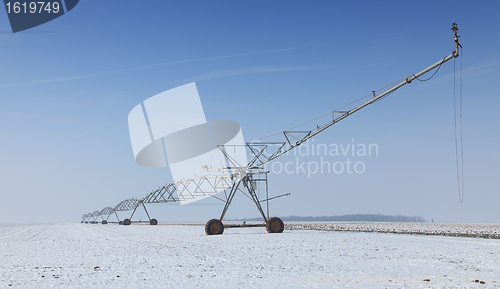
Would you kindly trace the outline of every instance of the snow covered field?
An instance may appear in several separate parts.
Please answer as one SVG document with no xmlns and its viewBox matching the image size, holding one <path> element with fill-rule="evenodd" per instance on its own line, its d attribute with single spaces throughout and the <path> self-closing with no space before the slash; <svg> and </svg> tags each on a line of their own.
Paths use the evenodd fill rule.
<svg viewBox="0 0 500 289">
<path fill-rule="evenodd" d="M 94 288 L 144 288 L 151 287 L 174 288 L 292 288 L 346 288 L 454 288 L 458 287 L 477 288 L 500 288 L 500 239 L 491 239 L 374 233 L 307 230 L 287 230 L 282 234 L 268 234 L 264 228 L 226 229 L 223 235 L 206 236 L 202 226 L 161 225 L 155 226 L 134 224 L 129 226 L 69 223 L 18 225 L 0 225 L 0 285 L 4 288 L 45 288 L 49 287 Z"/>
<path fill-rule="evenodd" d="M 500 239 L 500 224 L 465 224 L 443 223 L 421 223 L 417 222 L 413 223 L 405 222 L 394 223 L 388 222 L 287 222 L 286 229 L 291 230 L 315 230 L 338 231 L 376 232 L 391 233 L 413 234 L 436 235 L 459 236 L 477 237 L 495 239 Z"/>
</svg>

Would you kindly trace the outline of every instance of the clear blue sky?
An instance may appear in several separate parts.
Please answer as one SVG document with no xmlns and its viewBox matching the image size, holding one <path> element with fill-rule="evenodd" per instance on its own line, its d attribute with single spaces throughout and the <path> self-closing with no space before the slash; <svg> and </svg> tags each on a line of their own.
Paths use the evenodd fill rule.
<svg viewBox="0 0 500 289">
<path fill-rule="evenodd" d="M 403 77 L 418 72 L 453 51 L 451 24 L 457 21 L 463 47 L 464 144 L 465 162 L 465 202 L 460 204 L 457 193 L 453 124 L 453 62 L 447 62 L 430 82 L 413 83 L 329 129 L 313 140 L 317 144 L 378 144 L 379 156 L 349 157 L 352 162 L 362 161 L 366 167 L 364 174 L 274 174 L 270 176 L 270 191 L 274 195 L 290 192 L 291 196 L 271 202 L 271 214 L 281 216 L 297 215 L 310 216 L 368 213 L 417 215 L 440 222 L 500 222 L 500 173 L 499 84 L 499 1 L 229 1 L 101 1 L 83 0 L 68 14 L 27 31 L 11 34 L 6 11 L 0 11 L 0 220 L 5 223 L 79 221 L 83 214 L 114 205 L 127 197 L 139 197 L 172 180 L 168 169 L 143 168 L 135 163 L 128 133 L 127 115 L 136 104 L 162 91 L 195 81 L 208 119 L 225 119 L 239 122 L 248 141 L 281 131 L 337 108 Z M 190 205 L 151 205 L 151 214 L 161 221 L 204 221 L 219 216 L 222 206 L 214 201 L 203 201 Z M 238 197 L 228 213 L 228 218 L 257 217 L 258 213 L 251 202 L 244 197 Z M 319 162 L 318 156 L 300 157 L 300 162 Z M 345 162 L 347 157 L 327 157 L 330 162 Z M 283 163 L 296 160 L 291 156 L 278 160 Z"/>
</svg>

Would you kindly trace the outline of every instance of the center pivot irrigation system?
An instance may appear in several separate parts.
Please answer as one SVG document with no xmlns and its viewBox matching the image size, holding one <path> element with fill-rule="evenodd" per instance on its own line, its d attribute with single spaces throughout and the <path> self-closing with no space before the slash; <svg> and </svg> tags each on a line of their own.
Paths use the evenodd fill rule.
<svg viewBox="0 0 500 289">
<path fill-rule="evenodd" d="M 273 136 L 279 135 L 283 137 L 282 141 L 272 142 L 247 143 L 239 145 L 229 145 L 235 147 L 244 147 L 249 155 L 249 161 L 245 164 L 240 164 L 236 158 L 227 153 L 228 145 L 218 145 L 218 148 L 227 160 L 228 167 L 217 170 L 223 175 L 208 175 L 187 179 L 169 184 L 154 190 L 146 196 L 140 199 L 126 199 L 113 208 L 109 207 L 82 216 L 82 223 L 97 223 L 100 216 L 102 224 L 107 224 L 110 216 L 115 215 L 119 224 L 128 225 L 132 223 L 131 219 L 138 208 L 142 207 L 145 211 L 151 225 L 157 225 L 157 220 L 150 217 L 145 204 L 178 202 L 192 200 L 198 197 L 211 196 L 225 203 L 220 218 L 208 220 L 204 229 L 207 235 L 223 234 L 224 228 L 233 227 L 250 227 L 265 226 L 269 233 L 281 233 L 284 229 L 283 221 L 277 217 L 269 217 L 269 201 L 289 194 L 269 197 L 268 186 L 268 171 L 264 170 L 263 165 L 283 155 L 337 123 L 365 107 L 384 98 L 393 92 L 423 75 L 440 66 L 444 63 L 459 56 L 460 46 L 457 33 L 458 29 L 454 22 L 451 29 L 454 33 L 454 43 L 455 49 L 452 53 L 425 69 L 415 74 L 403 78 L 390 87 L 377 94 L 376 91 L 344 107 L 351 105 L 368 97 L 369 99 L 349 110 L 334 110 L 322 116 L 291 129 L 272 135 Z M 265 222 L 261 224 L 223 225 L 222 221 L 237 192 L 241 192 L 252 200 Z M 328 122 L 308 130 L 293 130 L 325 116 L 329 117 Z M 265 185 L 265 199 L 260 201 L 257 189 L 259 184 Z M 132 211 L 131 216 L 121 222 L 117 213 L 121 211 Z M 219 192 L 224 191 L 224 199 L 214 196 Z M 205 171 L 211 171 L 210 167 L 204 166 Z M 265 201 L 265 211 L 262 205 Z"/>
</svg>

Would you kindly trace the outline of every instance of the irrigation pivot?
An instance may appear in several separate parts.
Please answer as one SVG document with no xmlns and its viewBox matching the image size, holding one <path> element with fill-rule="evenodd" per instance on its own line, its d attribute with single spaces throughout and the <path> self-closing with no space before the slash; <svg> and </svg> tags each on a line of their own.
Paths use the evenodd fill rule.
<svg viewBox="0 0 500 289">
<path fill-rule="evenodd" d="M 268 175 L 269 171 L 265 171 L 263 165 L 274 160 L 358 111 L 367 106 L 381 100 L 400 88 L 437 68 L 432 77 L 442 65 L 450 60 L 458 57 L 461 47 L 457 33 L 458 29 L 454 22 L 451 29 L 454 33 L 454 51 L 450 54 L 416 74 L 404 77 L 393 85 L 379 93 L 374 91 L 369 95 L 343 107 L 347 107 L 357 102 L 364 100 L 361 104 L 346 110 L 336 109 L 314 120 L 325 117 L 329 120 L 321 125 L 316 124 L 310 129 L 295 130 L 296 128 L 311 125 L 311 120 L 292 129 L 284 131 L 271 136 L 280 137 L 278 141 L 267 142 L 232 144 L 221 144 L 216 147 L 225 160 L 224 168 L 218 167 L 214 168 L 207 165 L 203 166 L 206 175 L 194 177 L 168 184 L 153 191 L 141 199 L 126 199 L 113 208 L 106 208 L 83 216 L 82 222 L 96 223 L 97 217 L 106 215 L 109 217 L 103 220 L 102 224 L 114 213 L 122 225 L 130 225 L 133 216 L 139 206 L 145 210 L 152 226 L 157 224 L 157 219 L 151 219 L 145 205 L 150 203 L 191 202 L 209 196 L 224 202 L 224 207 L 219 218 L 211 219 L 206 223 L 205 230 L 207 235 L 223 234 L 224 228 L 233 227 L 248 227 L 265 226 L 269 233 L 281 233 L 284 229 L 283 221 L 277 217 L 269 217 L 269 201 L 289 194 L 269 197 L 268 186 Z M 235 196 L 239 192 L 245 194 L 254 203 L 261 215 L 264 222 L 260 224 L 224 225 L 223 219 Z M 132 211 L 131 217 L 120 221 L 116 211 Z M 258 185 L 265 186 L 265 199 L 261 200 L 257 191 Z M 240 158 L 235 154 L 229 152 L 233 150 L 246 152 L 244 157 Z M 224 198 L 215 196 L 218 192 L 224 192 Z"/>
</svg>

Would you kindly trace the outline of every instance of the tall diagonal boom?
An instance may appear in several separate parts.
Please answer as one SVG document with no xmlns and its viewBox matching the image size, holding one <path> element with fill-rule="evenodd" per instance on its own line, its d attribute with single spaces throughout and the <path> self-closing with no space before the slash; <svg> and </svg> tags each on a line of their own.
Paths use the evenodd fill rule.
<svg viewBox="0 0 500 289">
<path fill-rule="evenodd" d="M 438 67 L 450 60 L 459 56 L 458 50 L 461 46 L 458 41 L 459 36 L 457 34 L 458 29 L 456 23 L 453 23 L 451 30 L 454 31 L 455 50 L 451 54 L 447 56 L 423 70 L 415 74 L 406 77 L 401 81 L 382 92 L 378 94 L 373 93 L 373 97 L 360 105 L 350 110 L 342 111 L 332 110 L 332 120 L 321 126 L 317 126 L 315 130 L 297 131 L 284 131 L 283 134 L 287 141 L 269 143 L 263 142 L 252 144 L 254 143 L 247 143 L 246 145 L 254 155 L 254 160 L 248 164 L 248 169 L 257 168 L 277 158 L 300 145 L 330 127 L 351 115 L 365 107 L 378 101 L 400 88 L 412 82 L 412 81 Z M 278 148 L 269 156 L 264 156 L 264 151 L 267 146 L 272 144 L 273 145 L 278 145 Z M 297 133 L 302 135 L 300 137 L 296 137 Z M 336 112 L 339 117 L 335 117 Z M 294 142 L 289 140 L 294 139 Z"/>
</svg>

